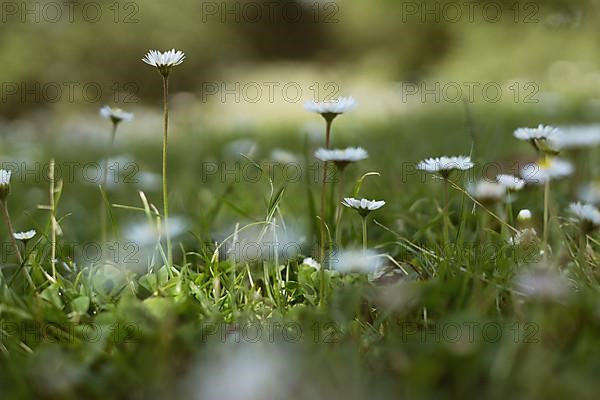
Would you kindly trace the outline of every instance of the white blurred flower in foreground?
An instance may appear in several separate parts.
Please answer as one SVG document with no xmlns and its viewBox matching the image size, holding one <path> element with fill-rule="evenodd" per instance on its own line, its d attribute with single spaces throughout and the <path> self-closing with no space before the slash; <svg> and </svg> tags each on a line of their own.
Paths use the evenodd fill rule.
<svg viewBox="0 0 600 400">
<path fill-rule="evenodd" d="M 151 191 L 160 189 L 161 179 L 161 175 L 156 173 L 146 171 L 142 171 L 137 174 L 137 176 L 134 180 L 138 187 L 145 191 Z"/>
<path fill-rule="evenodd" d="M 240 331 L 241 344 L 230 343 L 223 345 L 219 342 L 220 350 L 209 354 L 207 358 L 198 362 L 196 370 L 188 378 L 188 388 L 191 398 L 196 399 L 219 400 L 256 400 L 293 398 L 297 390 L 294 385 L 298 373 L 291 368 L 295 364 L 294 353 L 288 354 L 274 344 L 266 344 L 262 342 L 254 343 L 259 335 L 266 337 L 269 333 L 258 331 L 259 327 L 245 332 L 251 332 L 244 335 L 245 330 Z"/>
<path fill-rule="evenodd" d="M 506 187 L 498 183 L 485 180 L 481 180 L 474 184 L 469 185 L 467 189 L 470 194 L 478 201 L 484 205 L 492 204 L 502 200 L 506 193 Z"/>
<path fill-rule="evenodd" d="M 371 250 L 346 250 L 344 251 L 336 252 L 331 255 L 328 260 L 328 264 L 331 269 L 343 273 L 350 273 L 354 272 L 358 273 L 367 274 L 374 273 L 381 269 L 384 265 L 385 259 L 383 255 Z"/>
<path fill-rule="evenodd" d="M 328 149 L 322 148 L 318 149 L 315 153 L 315 157 L 324 162 L 333 162 L 337 165 L 344 168 L 347 164 L 360 161 L 368 158 L 368 154 L 363 148 L 357 147 L 349 147 L 344 149 Z"/>
<path fill-rule="evenodd" d="M 125 239 L 140 246 L 148 246 L 157 243 L 159 238 L 164 239 L 166 235 L 165 225 L 161 224 L 160 229 L 153 225 L 147 222 L 141 222 L 139 223 L 134 223 L 129 225 L 125 228 L 124 235 Z M 168 228 L 170 237 L 173 238 L 181 234 L 185 231 L 187 224 L 183 218 L 171 217 L 169 220 Z"/>
<path fill-rule="evenodd" d="M 386 204 L 385 201 L 378 201 L 365 199 L 345 198 L 343 199 L 342 204 L 347 207 L 355 210 L 362 216 L 368 215 L 372 211 L 378 210 Z"/>
<path fill-rule="evenodd" d="M 518 191 L 522 189 L 525 185 L 525 181 L 518 177 L 512 175 L 504 174 L 500 174 L 496 176 L 496 181 L 510 191 Z"/>
<path fill-rule="evenodd" d="M 580 200 L 586 203 L 596 204 L 600 203 L 600 182 L 592 182 L 582 187 L 579 191 L 578 196 Z"/>
<path fill-rule="evenodd" d="M 310 257 L 306 258 L 304 258 L 304 260 L 302 262 L 303 265 L 306 265 L 316 270 L 320 270 L 321 269 L 321 265 L 317 261 Z"/>
<path fill-rule="evenodd" d="M 249 228 L 242 231 L 236 231 L 236 228 L 229 230 L 233 235 L 227 244 L 227 248 L 224 248 L 226 256 L 239 262 L 252 263 L 267 261 L 283 263 L 298 257 L 305 242 L 305 237 L 297 227 L 293 226 L 286 226 L 279 224 L 279 220 L 274 218 L 272 223 L 268 226 L 258 226 Z"/>
<path fill-rule="evenodd" d="M 571 203 L 569 206 L 569 210 L 579 221 L 582 227 L 585 232 L 589 232 L 596 228 L 600 225 L 600 212 L 597 208 L 590 204 L 583 204 L 579 202 L 575 203 Z"/>
<path fill-rule="evenodd" d="M 250 158 L 256 153 L 258 147 L 256 142 L 254 140 L 246 138 L 243 138 L 232 141 L 225 146 L 223 151 L 224 155 L 237 159 L 242 158 L 241 155 L 242 154 Z"/>
<path fill-rule="evenodd" d="M 574 126 L 562 128 L 559 130 L 558 134 L 554 135 L 550 140 L 553 147 L 562 150 L 585 148 L 595 146 L 600 144 L 600 125 L 590 125 L 588 126 Z"/>
<path fill-rule="evenodd" d="M 567 279 L 562 275 L 559 272 L 544 268 L 536 268 L 519 274 L 516 279 L 516 288 L 526 296 L 532 298 L 543 300 L 551 300 L 558 301 L 562 300 L 570 294 L 571 287 Z"/>
<path fill-rule="evenodd" d="M 340 97 L 335 100 L 331 101 L 317 102 L 311 100 L 305 102 L 304 106 L 307 111 L 318 113 L 324 116 L 326 119 L 331 118 L 331 119 L 340 114 L 348 112 L 356 108 L 358 104 L 353 97 L 349 96 L 347 97 Z"/>
<path fill-rule="evenodd" d="M 570 175 L 573 173 L 574 169 L 573 165 L 568 161 L 554 157 L 548 157 L 535 163 L 526 164 L 520 171 L 522 177 L 526 182 L 536 184 L 543 184 L 550 180 L 562 178 Z"/>
<path fill-rule="evenodd" d="M 469 156 L 454 156 L 450 157 L 446 156 L 425 159 L 417 164 L 416 168 L 431 173 L 440 173 L 446 179 L 452 171 L 459 170 L 468 170 L 473 168 L 474 164 Z"/>
<path fill-rule="evenodd" d="M 156 50 L 151 50 L 146 54 L 142 60 L 146 64 L 156 67 L 163 76 L 168 76 L 171 71 L 172 67 L 179 65 L 183 62 L 185 58 L 185 54 L 181 51 L 173 49 L 168 51 L 163 52 Z"/>
<path fill-rule="evenodd" d="M 294 154 L 288 151 L 281 149 L 273 149 L 270 155 L 270 159 L 275 162 L 279 164 L 285 164 L 283 165 L 292 164 L 298 164 L 298 157 Z"/>
<path fill-rule="evenodd" d="M 21 232 L 15 232 L 14 231 L 13 236 L 16 240 L 27 241 L 33 238 L 37 234 L 36 230 L 32 229 L 27 231 Z"/>
<path fill-rule="evenodd" d="M 133 114 L 125 111 L 119 108 L 113 108 L 107 105 L 106 105 L 101 108 L 99 112 L 102 117 L 108 119 L 112 120 L 113 124 L 117 124 L 122 121 L 129 122 L 133 120 Z"/>
</svg>

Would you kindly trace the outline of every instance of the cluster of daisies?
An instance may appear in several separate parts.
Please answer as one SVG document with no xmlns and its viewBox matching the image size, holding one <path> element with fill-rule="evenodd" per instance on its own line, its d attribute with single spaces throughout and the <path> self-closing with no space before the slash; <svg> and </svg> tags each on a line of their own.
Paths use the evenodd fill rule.
<svg viewBox="0 0 600 400">
<path fill-rule="evenodd" d="M 341 238 L 342 222 L 342 206 L 355 210 L 362 217 L 363 229 L 363 252 L 367 250 L 366 218 L 370 213 L 379 209 L 385 205 L 385 201 L 370 200 L 365 198 L 346 197 L 344 183 L 344 176 L 346 169 L 349 165 L 368 158 L 368 154 L 362 147 L 330 148 L 332 123 L 336 117 L 352 110 L 358 105 L 353 97 L 341 97 L 333 101 L 321 102 L 309 101 L 305 103 L 305 110 L 322 115 L 326 123 L 325 136 L 325 147 L 317 149 L 314 156 L 323 163 L 323 177 L 321 195 L 321 208 L 319 216 L 322 228 L 321 233 L 321 258 L 324 258 L 326 221 L 325 212 L 325 199 L 327 187 L 327 170 L 330 163 L 335 166 L 339 183 L 339 202 L 336 208 L 334 228 L 337 247 L 342 248 Z"/>
<path fill-rule="evenodd" d="M 548 239 L 550 182 L 571 175 L 575 169 L 574 165 L 569 161 L 558 156 L 563 151 L 585 148 L 600 144 L 600 131 L 599 127 L 591 128 L 576 128 L 560 129 L 549 126 L 540 125 L 533 128 L 520 128 L 514 131 L 514 137 L 527 142 L 531 144 L 537 155 L 537 161 L 524 165 L 520 170 L 520 176 L 501 174 L 497 175 L 495 181 L 483 179 L 477 182 L 468 184 L 467 191 L 471 197 L 484 207 L 490 207 L 503 202 L 507 205 L 506 215 L 508 224 L 512 224 L 512 209 L 511 204 L 514 200 L 513 193 L 521 190 L 527 185 L 544 185 L 544 234 L 543 238 L 545 251 Z M 449 157 L 442 157 L 425 159 L 417 164 L 417 169 L 439 175 L 442 179 L 447 181 L 453 172 L 469 170 L 475 166 L 470 157 L 466 156 Z M 568 209 L 576 218 L 585 234 L 589 233 L 600 226 L 600 212 L 593 204 L 571 203 Z M 524 241 L 521 239 L 535 237 L 536 233 L 532 227 L 521 228 L 518 224 L 515 236 L 508 238 L 509 242 L 517 244 Z M 516 221 L 521 222 L 531 219 L 531 214 L 529 210 L 521 210 Z"/>
<path fill-rule="evenodd" d="M 537 161 L 524 165 L 520 170 L 518 176 L 507 174 L 498 174 L 495 180 L 482 179 L 468 184 L 465 192 L 480 206 L 487 208 L 502 204 L 506 205 L 506 209 L 501 209 L 500 215 L 505 215 L 505 225 L 513 230 L 513 234 L 508 229 L 506 240 L 513 245 L 530 244 L 539 239 L 531 221 L 532 215 L 528 209 L 519 210 L 514 224 L 512 206 L 516 197 L 515 193 L 521 190 L 527 185 L 540 185 L 544 186 L 543 254 L 547 254 L 548 240 L 550 182 L 571 175 L 576 168 L 569 160 L 558 157 L 561 152 L 600 144 L 600 129 L 586 128 L 559 129 L 555 127 L 540 125 L 533 128 L 520 128 L 514 131 L 514 137 L 532 144 L 537 156 Z M 341 178 L 340 199 L 343 206 L 356 210 L 363 219 L 363 251 L 367 248 L 366 229 L 366 219 L 369 214 L 385 205 L 385 201 L 380 201 L 344 196 L 343 181 L 344 170 L 349 164 L 358 162 L 367 158 L 367 152 L 359 147 L 337 149 L 329 147 L 331 123 L 335 117 L 354 108 L 357 104 L 350 96 L 330 103 L 307 102 L 304 107 L 310 111 L 321 114 L 327 123 L 326 134 L 326 147 L 318 149 L 315 153 L 315 157 L 324 163 L 326 169 L 328 163 L 333 163 Z M 470 156 L 459 155 L 428 158 L 417 163 L 416 169 L 437 175 L 448 184 L 453 173 L 472 169 L 475 165 Z M 592 204 L 576 202 L 569 205 L 568 210 L 578 221 L 584 236 L 590 233 L 600 226 L 600 211 Z M 448 245 L 448 185 L 446 185 L 444 227 L 446 246 Z M 337 218 L 334 227 L 338 244 L 341 219 Z M 320 217 L 323 222 L 325 217 L 322 208 Z M 309 258 L 307 264 L 315 262 Z M 326 186 L 324 181 L 322 197 Z"/>
<path fill-rule="evenodd" d="M 513 226 L 512 205 L 515 192 L 522 190 L 527 184 L 544 186 L 544 252 L 547 245 L 549 214 L 550 181 L 570 176 L 576 169 L 571 162 L 558 156 L 563 151 L 570 151 L 600 144 L 600 129 L 596 127 L 575 127 L 563 129 L 541 125 L 533 128 L 518 128 L 513 137 L 530 143 L 538 156 L 536 162 L 525 165 L 520 170 L 519 176 L 499 174 L 494 181 L 484 179 L 467 185 L 466 193 L 481 206 L 488 207 L 505 203 L 506 226 Z M 356 211 L 362 220 L 363 256 L 374 257 L 367 250 L 367 216 L 386 205 L 385 201 L 357 197 L 360 184 L 349 196 L 344 185 L 344 175 L 349 166 L 369 158 L 367 151 L 360 147 L 335 148 L 331 146 L 331 131 L 334 119 L 356 108 L 357 104 L 353 97 L 341 97 L 335 100 L 322 102 L 307 101 L 304 109 L 321 115 L 325 121 L 325 145 L 315 151 L 314 156 L 323 163 L 323 175 L 319 218 L 321 226 L 321 263 L 325 260 L 325 248 L 332 248 L 332 230 L 338 250 L 342 248 L 342 214 L 345 207 Z M 143 58 L 143 62 L 157 69 L 163 79 L 164 99 L 163 184 L 164 210 L 164 225 L 168 227 L 168 208 L 166 172 L 166 153 L 168 121 L 168 78 L 173 68 L 183 63 L 185 56 L 183 52 L 174 49 L 167 51 L 150 50 Z M 444 246 L 448 249 L 448 228 L 449 224 L 448 197 L 450 178 L 453 173 L 472 169 L 475 165 L 469 156 L 460 155 L 451 157 L 445 156 L 425 159 L 417 163 L 416 169 L 439 176 L 445 184 Z M 0 170 L 0 204 L 19 259 L 22 262 L 17 240 L 25 244 L 36 235 L 35 229 L 19 233 L 13 230 L 7 203 L 10 187 L 11 171 Z M 582 230 L 586 235 L 600 226 L 600 212 L 592 203 L 570 203 L 569 210 L 579 221 Z M 325 201 L 328 188 L 328 165 L 335 167 L 339 185 L 338 199 L 332 226 L 327 225 Z M 517 216 L 518 229 L 514 229 L 515 234 L 506 239 L 514 245 L 537 238 L 537 234 L 529 222 L 532 214 L 529 210 L 520 210 Z M 105 106 L 100 109 L 100 115 L 112 122 L 112 134 L 107 156 L 108 160 L 118 126 L 122 122 L 130 122 L 134 115 L 121 109 Z M 305 260 L 305 264 L 313 266 L 319 264 L 311 258 Z M 105 165 L 105 178 L 109 174 Z M 167 252 L 171 260 L 170 247 Z M 597 198 L 600 203 L 600 189 Z M 103 233 L 107 229 L 103 223 Z M 167 236 L 168 248 L 170 242 Z"/>
<path fill-rule="evenodd" d="M 535 128 L 520 128 L 513 133 L 516 138 L 530 143 L 538 155 L 538 161 L 524 166 L 521 170 L 521 175 L 526 182 L 532 184 L 544 185 L 545 209 L 544 228 L 546 232 L 548 221 L 548 213 L 547 206 L 550 194 L 550 181 L 559 179 L 569 176 L 576 170 L 572 162 L 559 157 L 560 153 L 576 149 L 584 149 L 600 144 L 600 130 L 596 128 L 588 128 L 574 127 L 562 129 L 549 126 L 540 125 Z M 600 226 L 600 211 L 592 204 L 576 202 L 569 205 L 568 209 L 580 223 L 583 231 L 586 235 Z"/>
<path fill-rule="evenodd" d="M 21 241 L 26 249 L 28 241 L 35 237 L 37 232 L 33 229 L 21 232 L 14 231 L 10 216 L 8 205 L 8 199 L 10 191 L 10 183 L 12 171 L 0 169 L 0 204 L 9 234 L 18 260 L 21 265 L 24 261 L 23 257 L 17 241 Z M 166 81 L 174 66 L 180 65 L 184 61 L 185 57 L 184 52 L 173 49 L 168 51 L 163 52 L 156 50 L 150 50 L 144 57 L 142 61 L 150 66 L 155 67 Z M 113 108 L 109 106 L 103 106 L 100 110 L 100 116 L 112 121 L 113 128 L 104 169 L 104 179 L 103 186 L 107 187 L 108 166 L 108 162 L 118 126 L 122 122 L 128 122 L 133 120 L 133 114 L 125 111 L 119 108 Z M 107 228 L 103 222 L 102 230 L 104 234 Z M 165 82 L 165 98 L 168 86 Z M 167 120 L 165 116 L 165 130 L 167 125 Z M 167 212 L 165 206 L 165 216 Z"/>
</svg>

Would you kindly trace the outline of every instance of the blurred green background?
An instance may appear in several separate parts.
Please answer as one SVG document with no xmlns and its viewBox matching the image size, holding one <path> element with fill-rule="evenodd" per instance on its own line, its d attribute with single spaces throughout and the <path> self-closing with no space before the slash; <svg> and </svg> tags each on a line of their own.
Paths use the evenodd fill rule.
<svg viewBox="0 0 600 400">
<path fill-rule="evenodd" d="M 64 106 L 60 110 L 94 110 L 103 103 L 117 104 L 130 109 L 146 104 L 158 104 L 161 90 L 156 73 L 141 63 L 142 56 L 150 48 L 165 49 L 175 47 L 185 51 L 187 58 L 172 80 L 172 91 L 190 94 L 186 99 L 206 104 L 218 103 L 217 109 L 236 103 L 238 114 L 270 115 L 274 104 L 285 112 L 283 103 L 301 104 L 305 99 L 329 95 L 363 94 L 362 104 L 369 104 L 373 97 L 395 95 L 394 100 L 402 99 L 396 85 L 400 82 L 458 82 L 497 83 L 505 88 L 502 103 L 515 103 L 507 89 L 513 82 L 521 82 L 518 104 L 522 102 L 528 92 L 543 105 L 557 103 L 556 96 L 571 96 L 578 100 L 588 100 L 597 96 L 600 77 L 598 70 L 598 2 L 558 0 L 541 2 L 502 0 L 469 2 L 457 1 L 405 1 L 385 0 L 359 1 L 275 0 L 241 1 L 232 0 L 214 1 L 181 0 L 174 4 L 148 0 L 104 2 L 84 1 L 73 2 L 48 1 L 25 2 L 3 1 L 0 29 L 0 62 L 2 66 L 2 117 L 13 120 L 39 108 Z M 256 82 L 263 88 L 260 101 L 250 102 L 256 95 L 246 93 L 238 103 L 232 95 L 224 99 L 210 92 L 213 84 L 234 86 L 236 82 Z M 278 88 L 273 101 L 266 101 L 268 90 L 264 82 L 290 83 L 300 83 L 302 94 L 295 102 L 285 101 Z M 538 90 L 522 87 L 525 82 L 534 82 Z M 338 89 L 330 91 L 325 85 L 332 82 Z M 310 87 L 316 83 L 321 91 L 317 92 Z"/>
</svg>

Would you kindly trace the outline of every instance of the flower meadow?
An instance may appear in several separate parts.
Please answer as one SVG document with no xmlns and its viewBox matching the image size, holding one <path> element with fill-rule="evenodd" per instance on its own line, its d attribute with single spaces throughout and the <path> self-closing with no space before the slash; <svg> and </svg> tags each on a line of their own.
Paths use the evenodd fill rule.
<svg viewBox="0 0 600 400">
<path fill-rule="evenodd" d="M 311 134 L 296 126 L 260 140 L 251 131 L 207 138 L 196 134 L 195 125 L 178 122 L 170 87 L 189 55 L 176 50 L 150 50 L 140 62 L 140 73 L 154 71 L 163 100 L 142 123 L 133 111 L 107 105 L 99 109 L 100 146 L 87 147 L 73 140 L 45 145 L 28 155 L 18 137 L 5 139 L 7 160 L 0 171 L 0 201 L 3 223 L 3 247 L 0 274 L 0 392 L 3 398 L 120 398 L 277 399 L 376 398 L 594 398 L 599 389 L 600 311 L 598 150 L 600 126 L 584 124 L 516 113 L 490 117 L 486 125 L 442 115 L 365 127 L 352 118 L 369 99 L 341 97 L 328 101 L 309 100 L 297 110 L 311 124 Z M 97 165 L 95 179 L 73 178 L 63 168 L 68 160 Z M 137 123 L 154 138 L 131 147 L 126 135 Z M 23 173 L 23 163 L 43 163 L 37 174 Z"/>
</svg>

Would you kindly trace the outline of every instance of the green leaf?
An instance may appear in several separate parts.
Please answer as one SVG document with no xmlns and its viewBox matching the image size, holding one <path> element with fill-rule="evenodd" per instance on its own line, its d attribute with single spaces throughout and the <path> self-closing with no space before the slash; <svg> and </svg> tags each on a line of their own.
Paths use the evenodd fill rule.
<svg viewBox="0 0 600 400">
<path fill-rule="evenodd" d="M 85 296 L 81 296 L 76 298 L 70 304 L 72 311 L 78 314 L 86 314 L 88 311 L 90 303 L 90 301 L 89 297 Z"/>
</svg>

